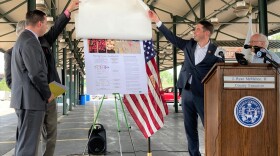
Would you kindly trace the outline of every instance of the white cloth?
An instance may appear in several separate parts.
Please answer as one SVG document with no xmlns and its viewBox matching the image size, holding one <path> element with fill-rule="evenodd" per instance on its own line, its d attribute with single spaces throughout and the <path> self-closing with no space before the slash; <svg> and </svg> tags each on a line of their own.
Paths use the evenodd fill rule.
<svg viewBox="0 0 280 156">
<path fill-rule="evenodd" d="M 147 14 L 146 8 L 141 0 L 81 0 L 79 7 L 79 12 L 76 17 L 75 21 L 76 31 L 76 37 L 79 38 L 109 39 L 138 40 L 150 40 L 152 37 L 152 27 L 151 22 Z"/>
</svg>

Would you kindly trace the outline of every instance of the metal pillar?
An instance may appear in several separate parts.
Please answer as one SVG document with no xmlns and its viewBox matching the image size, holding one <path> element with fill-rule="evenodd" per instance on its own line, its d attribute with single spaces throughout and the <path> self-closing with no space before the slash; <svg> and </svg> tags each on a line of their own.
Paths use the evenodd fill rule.
<svg viewBox="0 0 280 156">
<path fill-rule="evenodd" d="M 200 20 L 204 19 L 205 17 L 205 0 L 200 0 Z"/>
<path fill-rule="evenodd" d="M 177 81 L 177 47 L 174 45 L 172 46 L 173 50 L 173 77 L 174 93 L 174 102 L 175 112 L 178 113 L 178 96 L 177 96 L 178 94 L 176 85 Z M 173 24 L 173 34 L 176 34 L 176 24 Z M 173 22 L 176 22 L 177 21 L 176 16 L 173 16 Z"/>
<path fill-rule="evenodd" d="M 73 85 L 74 89 L 73 88 L 74 94 L 73 92 L 74 98 L 73 100 L 74 104 L 74 108 L 76 106 L 77 100 L 77 74 L 76 69 L 77 71 L 76 66 L 75 64 L 74 66 L 74 81 Z"/>
<path fill-rule="evenodd" d="M 63 48 L 63 63 L 62 78 L 62 84 L 66 86 L 67 68 L 66 70 L 67 67 L 66 54 L 66 48 Z M 66 115 L 67 113 L 67 105 L 66 101 L 67 95 L 66 97 L 67 93 L 66 91 L 63 95 L 63 115 Z"/>
<path fill-rule="evenodd" d="M 81 71 L 79 73 L 79 95 L 84 95 L 84 80 L 82 72 L 82 68 Z"/>
<path fill-rule="evenodd" d="M 268 19 L 267 14 L 267 0 L 258 0 L 259 14 L 258 12 L 259 18 L 259 33 L 261 33 L 267 36 L 268 36 L 268 24 L 267 17 Z"/>
<path fill-rule="evenodd" d="M 72 107 L 73 97 L 73 90 L 72 77 L 73 73 L 72 69 L 73 71 L 72 63 L 73 59 L 71 57 L 69 60 L 69 67 L 70 65 L 69 70 L 69 111 L 72 111 Z"/>
<path fill-rule="evenodd" d="M 77 104 L 79 104 L 80 96 L 79 98 L 80 92 L 80 73 L 78 69 L 77 71 Z"/>
<path fill-rule="evenodd" d="M 36 0 L 28 0 L 27 7 L 27 11 L 31 11 L 36 9 Z"/>
<path fill-rule="evenodd" d="M 157 37 L 156 35 L 157 39 L 157 54 L 156 58 L 157 62 L 158 71 L 160 71 L 160 64 L 159 51 L 159 41 L 160 35 L 159 37 L 159 32 L 156 33 Z"/>
<path fill-rule="evenodd" d="M 81 94 L 84 95 L 84 78 L 82 73 L 81 76 Z"/>
</svg>

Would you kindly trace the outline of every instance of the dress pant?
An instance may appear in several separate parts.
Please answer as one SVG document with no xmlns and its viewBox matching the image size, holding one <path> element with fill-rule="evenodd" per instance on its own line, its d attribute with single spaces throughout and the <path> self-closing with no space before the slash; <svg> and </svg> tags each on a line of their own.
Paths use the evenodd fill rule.
<svg viewBox="0 0 280 156">
<path fill-rule="evenodd" d="M 45 111 L 32 110 L 20 109 L 15 109 L 18 119 L 17 131 L 16 135 L 15 156 L 37 156 L 38 154 L 38 148 L 42 126 L 43 121 L 45 113 Z"/>
<path fill-rule="evenodd" d="M 204 97 L 198 96 L 193 95 L 193 94 L 190 89 L 182 89 L 182 95 L 181 93 L 182 102 L 182 106 L 184 118 L 184 122 L 185 130 L 187 138 L 188 144 L 188 150 L 190 154 L 190 156 L 200 156 L 199 147 L 198 127 L 198 114 L 200 117 L 203 125 L 204 127 Z"/>
<path fill-rule="evenodd" d="M 42 143 L 42 150 L 43 156 L 53 156 L 54 154 L 56 144 L 57 134 L 57 106 L 56 99 L 53 100 L 53 101 L 47 104 L 47 109 L 44 120 L 42 132 L 42 139 L 41 137 Z"/>
</svg>

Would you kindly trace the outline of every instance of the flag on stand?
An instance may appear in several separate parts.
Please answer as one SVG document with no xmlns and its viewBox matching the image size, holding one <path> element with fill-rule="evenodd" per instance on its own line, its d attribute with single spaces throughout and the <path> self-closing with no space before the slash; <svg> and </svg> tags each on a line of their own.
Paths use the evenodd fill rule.
<svg viewBox="0 0 280 156">
<path fill-rule="evenodd" d="M 253 35 L 252 22 L 252 13 L 249 17 L 248 25 L 248 29 L 247 34 L 244 45 L 247 44 L 249 44 L 251 36 Z M 251 49 L 247 49 L 243 48 L 242 53 L 242 54 L 246 55 L 243 57 L 250 62 L 252 61 L 252 56 Z"/>
<path fill-rule="evenodd" d="M 148 94 L 128 94 L 124 95 L 124 103 L 140 130 L 146 138 L 150 137 L 153 134 L 162 127 L 163 127 L 164 121 L 163 117 L 168 114 L 168 108 L 166 103 L 163 99 L 161 93 L 162 88 L 159 73 L 155 59 L 156 53 L 153 48 L 152 40 L 144 41 L 143 40 L 144 54 L 145 52 L 146 69 L 148 81 Z"/>
</svg>

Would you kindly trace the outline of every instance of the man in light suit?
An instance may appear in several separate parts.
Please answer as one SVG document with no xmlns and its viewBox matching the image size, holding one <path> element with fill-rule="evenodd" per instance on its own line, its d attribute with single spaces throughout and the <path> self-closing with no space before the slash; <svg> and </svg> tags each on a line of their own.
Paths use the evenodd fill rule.
<svg viewBox="0 0 280 156">
<path fill-rule="evenodd" d="M 197 120 L 199 115 L 204 126 L 204 88 L 202 80 L 215 63 L 225 61 L 220 57 L 215 56 L 217 47 L 211 43 L 210 38 L 213 32 L 213 25 L 207 21 L 200 21 L 196 26 L 194 32 L 194 39 L 186 40 L 176 36 L 169 29 L 165 27 L 159 19 L 155 12 L 149 10 L 148 15 L 151 21 L 155 22 L 160 32 L 174 45 L 180 49 L 184 51 L 185 60 L 179 75 L 179 79 L 177 85 L 177 87 L 181 90 L 182 106 L 184 118 L 184 122 L 188 143 L 188 148 L 190 156 L 200 156 L 199 147 L 198 132 L 197 128 L 198 124 Z"/>
<path fill-rule="evenodd" d="M 266 50 L 261 50 L 266 53 L 268 54 L 266 56 L 272 60 L 278 63 L 280 63 L 280 58 L 273 52 L 267 50 L 269 43 L 268 39 L 266 38 L 268 37 L 262 34 L 255 34 L 251 36 L 250 41 L 250 45 L 253 46 L 257 46 Z M 251 62 L 254 63 L 264 63 L 264 58 L 260 58 L 255 54 L 254 54 L 252 59 Z M 252 48 L 253 51 L 251 52 L 254 52 L 254 48 Z M 266 63 L 269 63 L 267 60 Z"/>
<path fill-rule="evenodd" d="M 46 15 L 44 12 L 37 10 L 27 12 L 26 17 L 26 30 L 24 30 L 18 38 L 13 48 L 12 54 L 11 67 L 12 81 L 11 90 L 12 94 L 11 101 L 11 108 L 15 108 L 16 113 L 18 117 L 17 134 L 16 138 L 15 153 L 16 156 L 36 156 L 37 154 L 42 125 L 47 105 L 50 102 L 54 99 L 54 95 L 50 91 L 48 84 L 47 73 L 47 65 L 43 50 L 42 49 L 38 37 L 43 36 L 47 28 L 47 22 Z"/>
</svg>

